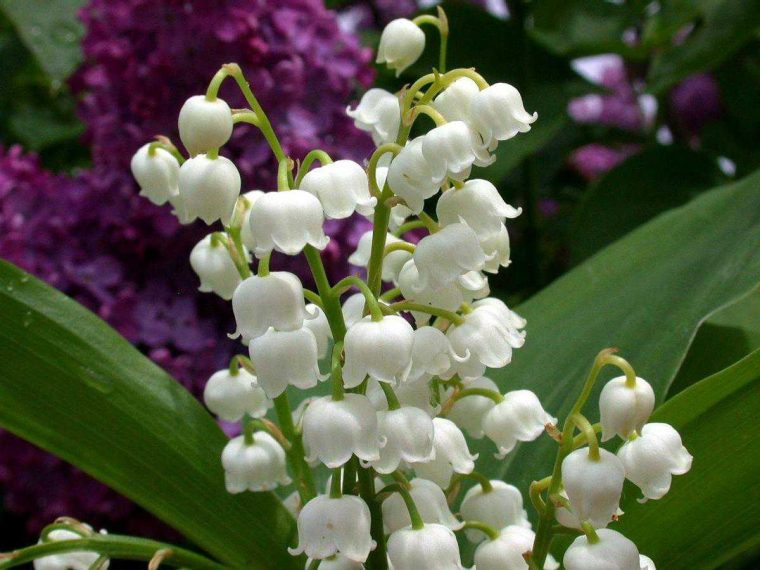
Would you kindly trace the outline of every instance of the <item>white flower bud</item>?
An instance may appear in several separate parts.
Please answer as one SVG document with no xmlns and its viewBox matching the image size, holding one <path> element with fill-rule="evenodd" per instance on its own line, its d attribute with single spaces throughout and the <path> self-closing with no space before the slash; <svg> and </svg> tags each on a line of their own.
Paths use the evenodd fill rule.
<svg viewBox="0 0 760 570">
<path fill-rule="evenodd" d="M 228 492 L 232 494 L 240 493 L 246 490 L 256 492 L 272 490 L 279 485 L 288 485 L 291 481 L 286 472 L 286 456 L 284 450 L 276 440 L 266 432 L 260 431 L 253 434 L 253 444 L 247 444 L 243 435 L 238 436 L 229 441 L 222 452 L 222 465 L 225 471 L 225 485 Z"/>
<path fill-rule="evenodd" d="M 356 211 L 365 216 L 371 215 L 377 202 L 376 198 L 370 196 L 367 174 L 359 164 L 350 160 L 339 160 L 330 164 L 326 164 L 308 172 L 303 178 L 299 188 L 315 195 L 321 203 L 327 218 L 340 219 L 348 218 Z"/>
<path fill-rule="evenodd" d="M 639 558 L 640 570 L 656 570 L 656 566 L 652 559 L 644 555 L 640 555 Z"/>
<path fill-rule="evenodd" d="M 180 167 L 176 158 L 169 152 L 161 148 L 155 148 L 152 155 L 149 151 L 152 142 L 144 145 L 133 155 L 130 165 L 132 174 L 140 187 L 140 195 L 145 197 L 157 205 L 163 205 L 172 197 L 179 193 L 178 184 L 178 179 Z"/>
<path fill-rule="evenodd" d="M 450 377 L 455 373 L 465 380 L 472 379 L 482 376 L 487 368 L 500 368 L 506 366 L 511 361 L 513 349 L 522 347 L 526 334 L 518 328 L 525 325 L 525 321 L 508 309 L 511 319 L 506 319 L 502 312 L 494 309 L 489 304 L 479 306 L 476 302 L 471 313 L 464 315 L 465 322 L 461 325 L 451 326 L 447 333 L 453 349 L 459 356 L 466 356 L 460 361 L 452 361 L 452 369 L 443 376 Z"/>
<path fill-rule="evenodd" d="M 252 339 L 249 345 L 250 356 L 256 369 L 258 382 L 269 398 L 273 399 L 280 395 L 289 384 L 302 389 L 312 388 L 325 377 L 321 376 L 318 367 L 318 354 L 317 342 L 312 332 L 307 327 L 291 331 L 279 331 L 272 328 L 262 336 Z"/>
<path fill-rule="evenodd" d="M 73 551 L 40 557 L 32 561 L 35 570 L 89 570 L 93 564 L 97 561 L 100 556 L 97 552 L 87 551 Z M 64 529 L 55 529 L 47 534 L 47 540 L 53 542 L 73 540 L 77 540 L 83 537 L 76 532 Z M 110 563 L 107 559 L 102 567 L 102 570 L 107 570 Z M 82 525 L 92 532 L 92 527 L 86 524 Z M 100 534 L 107 534 L 106 530 L 101 530 Z M 41 539 L 37 544 L 42 544 Z"/>
<path fill-rule="evenodd" d="M 471 103 L 474 97 L 480 90 L 478 85 L 473 80 L 468 77 L 461 77 L 452 83 L 433 100 L 432 105 L 447 121 L 459 121 L 470 122 L 470 109 Z"/>
<path fill-rule="evenodd" d="M 497 538 L 483 542 L 477 548 L 474 555 L 475 569 L 480 570 L 528 570 L 529 566 L 522 555 L 531 552 L 535 538 L 535 533 L 531 530 L 522 526 L 508 526 L 501 529 Z M 560 566 L 550 555 L 544 563 L 544 570 L 556 570 Z"/>
<path fill-rule="evenodd" d="M 251 251 L 255 250 L 256 244 L 251 231 L 250 222 L 250 216 L 254 203 L 266 192 L 259 190 L 253 190 L 243 194 L 240 198 L 245 198 L 248 203 L 241 226 L 241 239 L 246 248 L 247 248 Z"/>
<path fill-rule="evenodd" d="M 507 267 L 511 264 L 510 253 L 510 241 L 508 232 L 506 226 L 502 224 L 499 232 L 481 240 L 480 244 L 486 256 L 486 260 L 483 271 L 494 274 L 498 273 L 500 267 Z"/>
<path fill-rule="evenodd" d="M 472 395 L 457 400 L 454 404 L 447 416 L 453 422 L 475 439 L 481 439 L 484 435 L 482 423 L 485 415 L 495 406 L 495 402 L 491 399 L 484 396 Z M 462 386 L 464 389 L 471 388 L 481 388 L 498 392 L 499 388 L 492 380 L 486 377 L 482 377 L 465 381 Z"/>
<path fill-rule="evenodd" d="M 391 252 L 384 257 L 382 265 L 382 273 L 381 278 L 385 281 L 392 281 L 396 280 L 403 266 L 413 256 L 410 252 L 403 250 L 397 250 Z M 359 240 L 356 251 L 351 254 L 348 259 L 349 263 L 354 266 L 367 268 L 369 263 L 371 251 L 372 237 L 373 233 L 371 230 L 364 233 Z M 386 246 L 395 243 L 400 243 L 405 241 L 389 233 L 386 236 Z"/>
<path fill-rule="evenodd" d="M 425 463 L 414 463 L 410 465 L 415 471 L 419 477 L 431 480 L 442 488 L 448 487 L 453 473 L 470 474 L 474 469 L 474 461 L 478 456 L 470 454 L 464 434 L 454 423 L 447 419 L 437 417 L 433 419 L 434 429 L 434 444 L 435 456 L 433 460 Z"/>
<path fill-rule="evenodd" d="M 562 462 L 562 481 L 573 512 L 580 521 L 588 521 L 596 528 L 602 528 L 607 526 L 619 508 L 619 504 L 625 478 L 625 471 L 622 463 L 615 455 L 603 449 L 599 449 L 600 459 L 596 461 L 590 457 L 588 448 L 581 448 L 570 453 Z"/>
<path fill-rule="evenodd" d="M 543 433 L 547 424 L 556 424 L 558 420 L 547 413 L 543 408 L 537 396 L 529 390 L 518 390 L 505 393 L 503 401 L 495 405 L 483 418 L 483 431 L 497 446 L 500 452 L 495 456 L 501 460 L 514 448 L 518 441 L 524 442 L 533 441 Z"/>
<path fill-rule="evenodd" d="M 527 513 L 523 507 L 523 499 L 519 489 L 500 480 L 491 480 L 492 490 L 485 492 L 479 483 L 468 490 L 463 499 L 460 509 L 461 515 L 464 520 L 473 520 L 485 523 L 494 528 L 499 529 L 512 525 L 520 527 L 530 528 L 531 524 L 528 520 Z M 468 539 L 472 542 L 477 543 L 486 538 L 481 531 L 467 529 L 466 534 Z"/>
<path fill-rule="evenodd" d="M 182 222 L 200 218 L 208 225 L 218 221 L 227 224 L 232 216 L 241 186 L 240 174 L 232 161 L 224 157 L 210 159 L 204 154 L 200 154 L 182 163 L 178 179 L 179 193 L 176 200 L 172 197 L 172 202 Z"/>
<path fill-rule="evenodd" d="M 626 440 L 634 432 L 639 432 L 650 416 L 655 406 L 655 394 L 650 384 L 637 376 L 634 388 L 626 385 L 626 376 L 620 376 L 609 381 L 602 390 L 599 401 L 600 413 L 600 420 L 602 427 L 602 441 L 607 441 L 616 435 Z"/>
<path fill-rule="evenodd" d="M 200 280 L 199 292 L 212 292 L 225 300 L 230 300 L 241 281 L 240 275 L 226 247 L 221 243 L 213 241 L 211 235 L 208 235 L 194 246 L 190 254 L 190 265 Z"/>
<path fill-rule="evenodd" d="M 433 447 L 434 431 L 433 421 L 425 411 L 412 407 L 403 407 L 395 410 L 378 412 L 378 429 L 380 436 L 387 441 L 380 451 L 380 459 L 368 462 L 379 474 L 389 474 L 397 470 L 401 462 L 426 462 L 432 460 L 434 453 Z"/>
<path fill-rule="evenodd" d="M 563 563 L 566 570 L 642 570 L 638 550 L 634 543 L 618 532 L 603 528 L 596 531 L 600 541 L 591 545 L 585 535 L 577 537 L 566 551 L 563 559 Z"/>
<path fill-rule="evenodd" d="M 346 463 L 353 454 L 365 462 L 377 461 L 380 457 L 380 447 L 385 444 L 379 435 L 376 411 L 365 395 L 347 393 L 342 400 L 335 401 L 330 397 L 323 397 L 311 402 L 304 413 L 303 422 L 303 438 L 308 462 L 319 460 L 329 468 L 336 468 Z"/>
<path fill-rule="evenodd" d="M 203 396 L 204 402 L 210 411 L 223 420 L 231 422 L 239 421 L 246 414 L 256 418 L 264 417 L 268 409 L 272 407 L 272 402 L 268 400 L 264 391 L 258 386 L 256 377 L 241 367 L 236 375 L 230 374 L 229 369 L 223 369 L 218 371 L 211 376 L 205 386 Z"/>
<path fill-rule="evenodd" d="M 484 267 L 485 257 L 479 244 L 477 236 L 473 230 L 464 224 L 458 223 L 444 227 L 439 231 L 424 238 L 417 244 L 413 257 L 419 276 L 419 283 L 412 288 L 420 292 L 425 288 L 437 289 L 456 281 L 469 272 L 479 271 Z"/>
<path fill-rule="evenodd" d="M 439 223 L 443 226 L 458 223 L 465 223 L 475 231 L 481 241 L 486 238 L 499 233 L 504 224 L 506 218 L 516 218 L 522 212 L 521 208 L 514 208 L 505 202 L 494 185 L 485 180 L 477 179 L 467 180 L 461 189 L 453 188 L 444 192 L 439 199 L 436 208 Z"/>
<path fill-rule="evenodd" d="M 346 298 L 342 306 L 342 312 L 346 327 L 349 329 L 359 322 L 364 317 L 363 313 L 366 301 L 364 295 L 361 293 L 355 293 Z"/>
<path fill-rule="evenodd" d="M 419 478 L 411 479 L 409 492 L 413 499 L 421 517 L 424 522 L 440 524 L 454 530 L 460 529 L 463 525 L 451 512 L 444 493 L 438 485 L 431 481 Z M 382 502 L 383 519 L 387 533 L 392 533 L 411 525 L 411 521 L 408 510 L 404 501 L 400 494 L 394 493 Z"/>
<path fill-rule="evenodd" d="M 473 97 L 470 109 L 470 114 L 473 127 L 482 135 L 484 141 L 489 148 L 493 148 L 497 142 L 509 139 L 520 133 L 529 132 L 532 123 L 539 117 L 537 113 L 530 114 L 525 111 L 520 93 L 511 85 L 504 83 L 497 83 L 481 91 Z"/>
<path fill-rule="evenodd" d="M 336 554 L 340 554 L 351 561 L 364 563 L 376 545 L 370 533 L 371 520 L 369 508 L 361 498 L 349 494 L 338 498 L 331 498 L 326 495 L 319 495 L 304 506 L 297 519 L 299 543 L 297 548 L 288 548 L 289 552 L 293 555 L 304 553 L 311 559 L 324 559 Z"/>
<path fill-rule="evenodd" d="M 322 359 L 327 356 L 329 347 L 329 341 L 333 338 L 329 323 L 323 310 L 315 304 L 311 303 L 305 306 L 307 314 L 317 316 L 304 320 L 304 326 L 313 332 L 317 342 L 318 352 L 318 358 Z"/>
<path fill-rule="evenodd" d="M 340 555 L 336 555 L 322 560 L 319 566 L 319 570 L 362 570 L 365 568 L 363 564 L 359 562 L 353 561 Z M 308 558 L 303 570 L 310 570 L 312 567 L 313 560 Z"/>
<path fill-rule="evenodd" d="M 391 21 L 385 27 L 382 32 L 377 52 L 376 63 L 385 63 L 391 69 L 396 71 L 396 76 L 418 60 L 425 47 L 425 33 L 414 23 L 409 19 L 400 18 Z"/>
<path fill-rule="evenodd" d="M 401 119 L 401 107 L 399 99 L 396 95 L 379 88 L 371 88 L 363 95 L 356 109 L 346 108 L 347 115 L 353 119 L 356 127 L 361 130 L 370 132 L 376 146 L 396 141 Z"/>
<path fill-rule="evenodd" d="M 422 153 L 429 165 L 434 179 L 449 177 L 461 180 L 468 177 L 470 167 L 474 164 L 481 166 L 487 166 L 495 161 L 495 156 L 491 155 L 485 147 L 479 134 L 463 121 L 454 121 L 434 128 L 422 137 Z"/>
<path fill-rule="evenodd" d="M 358 386 L 368 374 L 379 381 L 395 384 L 406 380 L 411 367 L 412 348 L 414 341 L 414 330 L 403 317 L 393 315 L 384 317 L 379 321 L 373 321 L 369 315 L 347 330 L 344 343 L 345 359 L 343 374 L 345 388 L 351 388 Z"/>
<path fill-rule="evenodd" d="M 233 122 L 230 108 L 226 102 L 219 98 L 212 101 L 201 95 L 189 97 L 183 105 L 180 111 L 178 121 L 180 139 L 192 156 L 223 146 L 230 138 L 233 128 Z"/>
<path fill-rule="evenodd" d="M 441 374 L 451 368 L 451 360 L 459 357 L 453 351 L 446 335 L 439 329 L 429 326 L 422 326 L 414 331 L 414 339 L 412 351 L 412 364 L 409 375 L 408 381 L 413 382 L 420 380 L 426 380 L 433 376 Z"/>
<path fill-rule="evenodd" d="M 302 285 L 297 276 L 289 272 L 274 271 L 265 276 L 252 276 L 245 279 L 237 288 L 232 297 L 233 312 L 237 323 L 237 330 L 235 334 L 241 334 L 245 343 L 262 335 L 271 327 L 279 331 L 289 331 L 301 329 L 307 316 Z"/>
<path fill-rule="evenodd" d="M 424 200 L 431 197 L 437 193 L 443 181 L 443 175 L 434 175 L 431 166 L 423 154 L 423 137 L 417 137 L 407 143 L 405 147 L 395 156 L 390 164 L 387 175 L 387 181 L 392 191 L 398 196 L 404 200 L 411 213 L 418 214 L 423 210 Z"/>
<path fill-rule="evenodd" d="M 673 475 L 681 475 L 686 473 L 690 470 L 693 458 L 683 445 L 679 433 L 670 425 L 663 423 L 650 423 L 643 426 L 640 436 L 626 442 L 618 451 L 618 455 L 625 469 L 625 476 L 640 488 L 644 496 L 644 500 L 651 499 L 660 499 L 669 491 Z"/>
<path fill-rule="evenodd" d="M 322 251 L 327 245 L 330 239 L 323 232 L 324 217 L 322 206 L 316 197 L 302 189 L 277 192 L 267 192 L 255 202 L 250 213 L 249 222 L 252 237 L 255 244 L 255 256 L 261 257 L 274 250 L 290 255 L 297 255 L 308 244 Z"/>
<path fill-rule="evenodd" d="M 457 540 L 452 530 L 442 524 L 424 524 L 422 529 L 416 530 L 410 527 L 395 531 L 390 536 L 387 544 L 388 556 L 394 570 L 420 570 L 424 569 L 447 570 L 464 570 L 461 561 Z"/>
</svg>

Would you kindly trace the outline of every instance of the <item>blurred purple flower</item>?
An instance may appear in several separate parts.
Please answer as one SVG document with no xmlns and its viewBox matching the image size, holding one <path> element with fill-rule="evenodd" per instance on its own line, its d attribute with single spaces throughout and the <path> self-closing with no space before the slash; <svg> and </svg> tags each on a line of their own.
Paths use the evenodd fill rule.
<svg viewBox="0 0 760 570">
<path fill-rule="evenodd" d="M 723 112 L 720 90 L 717 82 L 711 74 L 703 73 L 693 75 L 687 78 L 673 88 L 669 95 L 670 117 L 672 130 L 693 144 L 707 124 L 720 118 Z"/>
<path fill-rule="evenodd" d="M 615 148 L 599 144 L 588 144 L 573 151 L 568 159 L 569 165 L 588 181 L 594 181 L 632 155 L 637 153 L 640 148 L 636 145 L 626 145 L 619 148 Z"/>
</svg>

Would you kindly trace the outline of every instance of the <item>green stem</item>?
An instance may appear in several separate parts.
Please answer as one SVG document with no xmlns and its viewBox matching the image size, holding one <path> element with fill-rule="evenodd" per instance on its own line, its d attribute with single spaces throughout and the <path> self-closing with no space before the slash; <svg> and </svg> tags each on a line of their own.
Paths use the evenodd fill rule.
<svg viewBox="0 0 760 570">
<path fill-rule="evenodd" d="M 429 215 L 423 211 L 418 214 L 419 220 L 421 221 L 431 234 L 438 232 L 440 228 L 439 223 Z"/>
<path fill-rule="evenodd" d="M 310 302 L 323 309 L 323 305 L 322 298 L 316 293 L 308 289 L 304 288 L 304 297 Z"/>
<path fill-rule="evenodd" d="M 278 191 L 285 191 L 290 190 L 290 182 L 289 177 L 291 173 L 290 168 L 290 159 L 286 157 L 279 161 L 278 165 L 278 169 L 277 180 Z"/>
<path fill-rule="evenodd" d="M 410 301 L 400 301 L 389 306 L 396 311 L 416 311 L 440 317 L 449 321 L 456 325 L 460 325 L 464 323 L 465 319 L 456 313 L 444 309 Z"/>
<path fill-rule="evenodd" d="M 443 115 L 430 105 L 424 104 L 415 105 L 408 116 L 408 126 L 410 127 L 418 117 L 422 114 L 426 115 L 434 121 L 437 127 L 444 126 L 447 122 Z"/>
<path fill-rule="evenodd" d="M 385 292 L 380 295 L 379 299 L 386 302 L 398 297 L 401 296 L 401 292 L 399 288 L 395 287 Z"/>
<path fill-rule="evenodd" d="M 332 397 L 333 401 L 339 401 L 344 399 L 344 390 L 342 373 L 341 356 L 343 349 L 343 341 L 338 341 L 333 345 L 332 358 Z"/>
<path fill-rule="evenodd" d="M 217 98 L 218 91 L 223 81 L 230 75 L 227 69 L 223 66 L 212 78 L 209 84 L 206 92 L 205 97 L 207 101 L 215 101 Z"/>
<path fill-rule="evenodd" d="M 345 278 L 340 281 L 332 288 L 333 294 L 343 290 L 351 286 L 356 286 L 364 296 L 373 321 L 377 322 L 382 320 L 383 314 L 381 309 L 375 296 L 366 283 L 357 276 L 353 275 Z"/>
<path fill-rule="evenodd" d="M 361 497 L 369 507 L 371 516 L 371 534 L 377 544 L 376 548 L 371 552 L 367 561 L 365 564 L 366 570 L 388 570 L 384 526 L 383 522 L 381 504 L 376 498 L 374 483 L 374 469 L 368 468 L 366 469 L 359 469 L 358 474 L 360 493 Z"/>
<path fill-rule="evenodd" d="M 490 540 L 494 540 L 498 538 L 500 534 L 499 530 L 485 523 L 478 521 L 465 521 L 464 525 L 461 530 L 470 529 L 478 530 L 487 535 Z"/>
<path fill-rule="evenodd" d="M 310 500 L 316 496 L 316 489 L 311 469 L 306 462 L 302 438 L 296 431 L 293 423 L 292 412 L 287 392 L 283 393 L 274 399 L 275 410 L 280 428 L 285 438 L 291 442 L 291 448 L 286 451 L 290 466 L 297 484 L 297 488 L 302 504 L 306 504 Z"/>
<path fill-rule="evenodd" d="M 593 526 L 589 521 L 585 521 L 581 524 L 584 534 L 586 535 L 588 543 L 593 545 L 599 543 L 600 539 Z"/>
<path fill-rule="evenodd" d="M 258 128 L 261 128 L 261 123 L 256 114 L 252 112 L 242 112 L 238 113 L 233 113 L 232 117 L 233 121 L 233 124 L 243 123 L 252 125 Z"/>
<path fill-rule="evenodd" d="M 257 275 L 261 277 L 269 276 L 270 270 L 271 252 L 270 252 L 261 257 L 259 261 L 257 269 Z"/>
<path fill-rule="evenodd" d="M 393 493 L 399 493 L 404 501 L 410 516 L 412 530 L 421 530 L 424 526 L 424 522 L 420 514 L 415 502 L 408 489 L 402 485 L 397 483 L 393 483 L 381 489 L 380 494 Z"/>
<path fill-rule="evenodd" d="M 413 230 L 427 227 L 424 221 L 423 222 L 421 219 L 403 223 L 396 231 L 395 235 L 399 237 L 408 232 Z"/>
<path fill-rule="evenodd" d="M 245 279 L 252 275 L 247 259 L 247 255 L 242 240 L 240 227 L 231 226 L 225 228 L 227 234 L 229 238 L 228 249 L 233 262 L 238 270 L 241 277 Z"/>
<path fill-rule="evenodd" d="M 474 471 L 472 473 L 466 474 L 456 474 L 451 483 L 450 487 L 460 481 L 468 479 L 477 482 L 481 487 L 484 495 L 493 491 L 493 486 L 490 479 L 480 472 Z"/>
<path fill-rule="evenodd" d="M 339 467 L 332 470 L 332 475 L 331 479 L 330 492 L 329 494 L 330 498 L 342 498 L 342 487 L 341 489 L 343 469 Z"/>
<path fill-rule="evenodd" d="M 183 567 L 199 570 L 224 570 L 225 566 L 194 552 L 169 544 L 146 539 L 119 535 L 108 535 L 94 534 L 90 537 L 73 540 L 53 541 L 24 548 L 5 554 L 0 559 L 0 569 L 5 570 L 28 563 L 45 556 L 82 551 L 93 552 L 116 559 L 150 561 L 159 550 L 168 549 L 172 554 L 164 559 L 163 564 L 174 567 Z"/>
<path fill-rule="evenodd" d="M 470 396 L 479 396 L 488 398 L 497 404 L 504 402 L 504 396 L 498 392 L 487 388 L 467 388 L 456 393 L 453 397 L 455 401 Z"/>
<path fill-rule="evenodd" d="M 573 450 L 574 450 L 586 444 L 588 439 L 586 433 L 582 433 L 574 437 L 573 444 Z M 591 428 L 595 434 L 601 433 L 602 429 L 601 423 L 598 422 L 591 425 Z"/>
<path fill-rule="evenodd" d="M 416 249 L 415 245 L 404 241 L 399 241 L 401 242 L 396 242 L 386 245 L 383 252 L 383 256 L 384 258 L 394 251 L 406 251 L 414 255 Z"/>
<path fill-rule="evenodd" d="M 594 428 L 586 417 L 581 414 L 573 414 L 571 418 L 576 427 L 581 431 L 589 446 L 589 458 L 593 461 L 600 461 L 600 456 L 599 445 Z"/>
<path fill-rule="evenodd" d="M 305 157 L 299 169 L 295 182 L 295 187 L 298 189 L 303 178 L 309 170 L 314 161 L 318 160 L 323 165 L 332 163 L 333 161 L 329 154 L 320 149 L 316 149 L 309 152 Z"/>
<path fill-rule="evenodd" d="M 343 340 L 346 332 L 346 328 L 341 308 L 340 302 L 338 297 L 334 295 L 326 274 L 319 250 L 308 244 L 304 249 L 304 253 L 316 284 L 318 293 L 322 300 L 323 304 L 323 309 L 329 324 L 335 342 Z"/>
<path fill-rule="evenodd" d="M 385 143 L 375 150 L 370 158 L 367 171 L 371 192 L 373 196 L 379 196 L 381 193 L 377 183 L 377 169 L 379 160 L 386 154 L 390 153 L 395 156 L 402 150 L 402 146 L 395 143 Z"/>
<path fill-rule="evenodd" d="M 401 407 L 398 399 L 392 387 L 389 383 L 385 382 L 378 382 L 384 394 L 388 404 L 388 410 L 390 411 L 399 409 Z"/>
<path fill-rule="evenodd" d="M 148 151 L 149 155 L 151 156 L 155 155 L 155 149 L 159 148 L 165 150 L 174 156 L 178 161 L 180 165 L 184 163 L 185 159 L 184 157 L 176 147 L 175 145 L 170 142 L 168 138 L 166 138 L 165 141 L 163 140 L 150 143 Z M 165 137 L 160 137 L 163 139 Z"/>
</svg>

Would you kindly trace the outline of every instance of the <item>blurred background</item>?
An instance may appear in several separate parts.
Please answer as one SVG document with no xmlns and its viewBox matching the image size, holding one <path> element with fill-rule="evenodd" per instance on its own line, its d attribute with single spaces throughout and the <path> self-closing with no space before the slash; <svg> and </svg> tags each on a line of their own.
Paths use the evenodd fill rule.
<svg viewBox="0 0 760 570">
<path fill-rule="evenodd" d="M 374 82 L 394 91 L 436 62 L 437 40 L 430 34 L 426 56 L 399 79 L 374 66 L 372 49 L 385 22 L 432 8 L 431 1 L 209 0 L 0 0 L 0 255 L 87 305 L 198 396 L 211 372 L 227 364 L 234 347 L 224 334 L 234 329 L 228 305 L 196 291 L 197 281 L 187 262 L 190 249 L 205 233 L 205 226 L 180 226 L 168 211 L 139 198 L 128 168 L 133 151 L 158 133 L 176 137 L 176 116 L 184 99 L 202 92 L 222 62 L 240 62 L 291 157 L 303 157 L 311 148 L 322 148 L 335 157 L 365 160 L 372 151 L 371 141 L 346 118 L 344 109 Z M 451 25 L 450 66 L 475 66 L 490 82 L 507 81 L 521 90 L 527 111 L 540 113 L 532 131 L 500 146 L 500 161 L 479 173 L 494 182 L 508 201 L 525 211 L 510 227 L 514 263 L 493 282 L 495 292 L 515 305 L 600 249 L 663 211 L 683 204 L 703 191 L 748 174 L 760 164 L 760 39 L 760 3 L 756 0 L 538 0 L 526 1 L 445 2 Z M 170 538 L 172 532 L 133 504 L 72 467 L 5 432 L 0 432 L 0 550 L 32 541 L 42 526 L 61 514 L 77 517 L 110 531 Z M 246 189 L 272 188 L 275 169 L 265 141 L 254 129 L 239 126 L 224 153 L 238 163 Z M 328 268 L 334 278 L 354 270 L 346 261 L 367 224 L 355 219 L 329 222 Z M 220 92 L 233 106 L 243 106 L 228 84 Z M 288 267 L 306 277 L 306 266 L 293 263 Z"/>
</svg>

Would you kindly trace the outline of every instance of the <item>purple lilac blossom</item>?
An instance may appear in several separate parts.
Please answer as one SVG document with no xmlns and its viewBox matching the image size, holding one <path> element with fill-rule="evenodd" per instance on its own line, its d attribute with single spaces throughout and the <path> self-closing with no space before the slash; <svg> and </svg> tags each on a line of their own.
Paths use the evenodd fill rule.
<svg viewBox="0 0 760 570">
<path fill-rule="evenodd" d="M 673 130 L 691 144 L 696 144 L 702 130 L 707 124 L 720 118 L 723 112 L 720 90 L 717 82 L 711 74 L 703 73 L 690 76 L 674 87 L 669 94 L 670 123 Z"/>
<path fill-rule="evenodd" d="M 94 0 L 80 12 L 88 32 L 83 42 L 85 63 L 72 80 L 72 88 L 81 98 L 79 109 L 93 153 L 93 169 L 72 176 L 56 175 L 41 169 L 37 159 L 16 147 L 0 152 L 0 256 L 21 266 L 91 308 L 198 396 L 211 372 L 226 365 L 238 346 L 224 336 L 234 328 L 229 306 L 213 296 L 197 293 L 197 279 L 188 266 L 189 249 L 209 230 L 198 225 L 181 227 L 165 207 L 160 209 L 139 196 L 128 169 L 133 152 L 156 134 L 166 134 L 178 143 L 176 117 L 185 98 L 205 91 L 208 81 L 223 62 L 239 62 L 281 137 L 286 152 L 297 158 L 318 146 L 337 158 L 364 159 L 372 150 L 371 140 L 353 127 L 343 110 L 354 92 L 368 86 L 373 76 L 370 51 L 361 47 L 357 38 L 338 29 L 336 17 L 317 0 L 290 0 L 277 3 L 253 0 Z M 128 501 L 63 462 L 6 433 L 0 432 L 0 487 L 8 510 L 23 517 L 31 535 L 61 514 L 80 517 L 95 525 L 155 536 L 162 525 Z M 223 152 L 238 164 L 247 188 L 272 188 L 275 166 L 262 135 L 250 127 L 239 128 Z M 345 220 L 327 223 L 332 240 L 324 256 L 332 279 L 348 273 L 347 258 L 364 230 Z M 245 105 L 229 80 L 220 93 L 234 108 Z M 306 277 L 305 263 L 289 263 L 280 256 L 273 261 Z"/>
<path fill-rule="evenodd" d="M 592 143 L 574 150 L 570 155 L 568 159 L 568 164 L 584 178 L 589 181 L 597 180 L 601 176 L 621 163 L 629 157 L 638 152 L 640 147 L 637 145 L 624 145 L 618 148 Z"/>
</svg>

